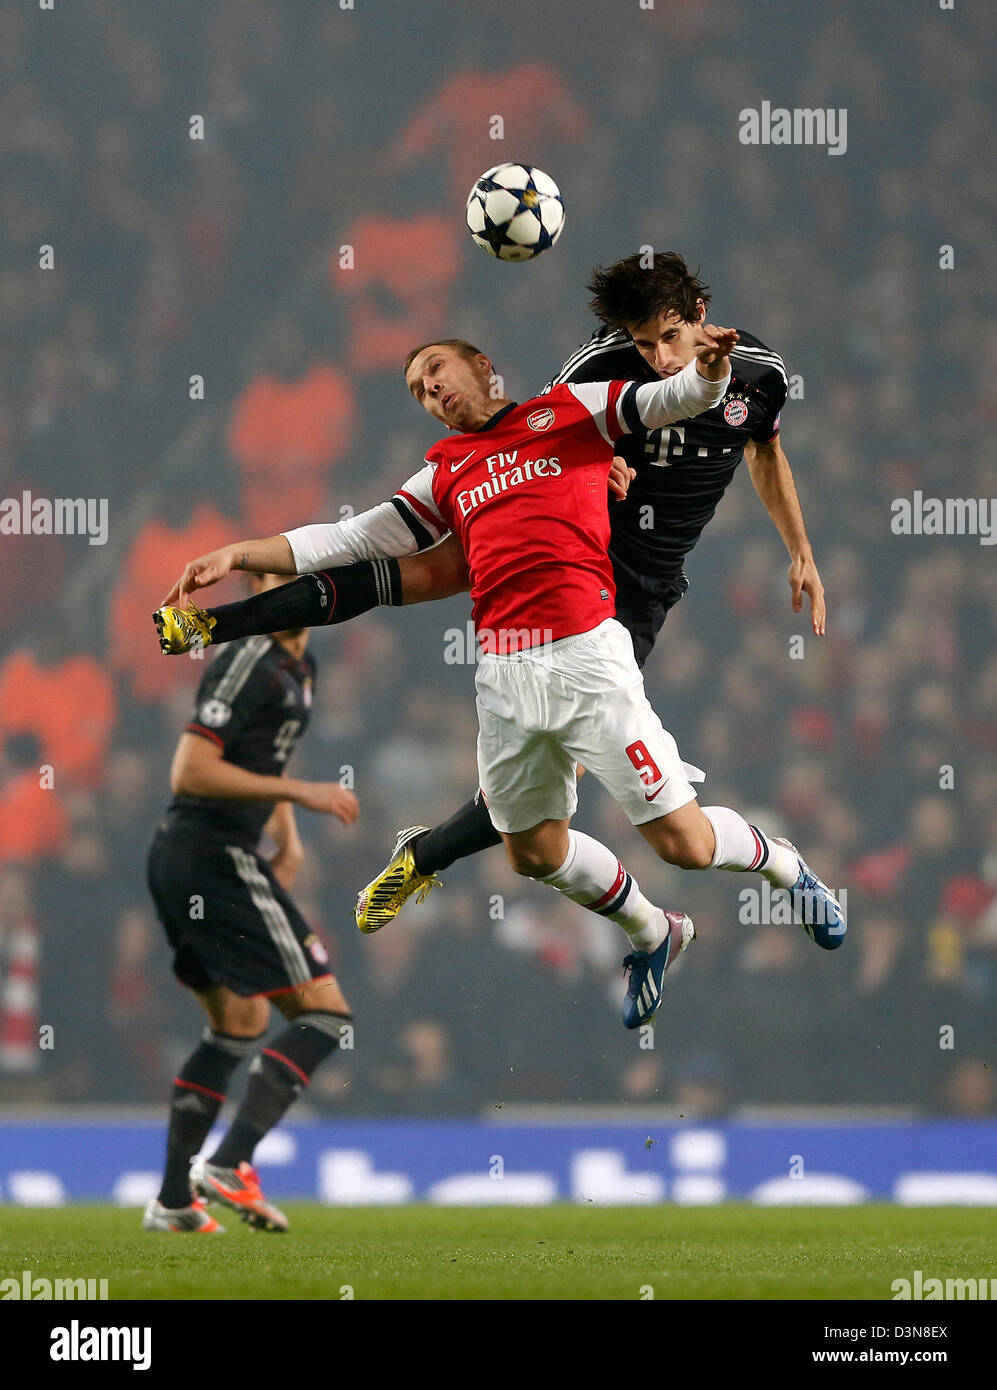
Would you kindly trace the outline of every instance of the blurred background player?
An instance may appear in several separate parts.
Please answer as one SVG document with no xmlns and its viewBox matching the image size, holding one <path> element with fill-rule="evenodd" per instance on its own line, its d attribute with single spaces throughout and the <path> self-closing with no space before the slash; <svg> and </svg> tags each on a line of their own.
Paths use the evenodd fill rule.
<svg viewBox="0 0 997 1390">
<path fill-rule="evenodd" d="M 321 1062 L 333 1052 L 352 1014 L 335 977 L 328 971 L 326 951 L 289 895 L 303 856 L 293 804 L 352 823 L 358 814 L 355 795 L 335 782 L 310 782 L 286 776 L 288 759 L 309 721 L 316 663 L 306 651 L 307 631 L 286 630 L 238 641 L 209 664 L 198 687 L 195 715 L 178 742 L 169 777 L 174 798 L 154 837 L 148 860 L 148 884 L 174 954 L 175 977 L 195 994 L 210 1022 L 173 1082 L 164 1181 L 142 1218 L 145 1230 L 217 1233 L 223 1229 L 205 1208 L 209 1199 L 233 1208 L 256 1229 L 285 1231 L 287 1218 L 265 1198 L 252 1162 L 254 1147 L 281 1118 Z M 230 1079 L 241 1060 L 253 1057 L 246 1094 L 212 1159 L 191 1165 L 225 1100 Z M 266 1047 L 259 1046 L 269 1024 L 271 999 L 289 1023 Z M 261 575 L 251 581 L 257 593 L 283 583 L 281 576 Z M 275 841 L 277 851 L 269 862 L 257 848 L 264 831 Z"/>
</svg>

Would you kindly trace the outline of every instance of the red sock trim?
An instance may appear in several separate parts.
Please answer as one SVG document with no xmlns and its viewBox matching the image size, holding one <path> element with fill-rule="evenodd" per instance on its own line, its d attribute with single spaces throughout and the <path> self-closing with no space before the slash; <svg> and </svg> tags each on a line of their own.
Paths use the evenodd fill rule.
<svg viewBox="0 0 997 1390">
<path fill-rule="evenodd" d="M 274 1050 L 269 1048 L 263 1048 L 262 1053 L 282 1062 L 303 1081 L 305 1085 L 310 1085 L 310 1078 L 295 1063 L 285 1056 Z"/>
<path fill-rule="evenodd" d="M 621 862 L 618 861 L 618 871 L 616 879 L 612 887 L 601 897 L 596 901 L 585 906 L 590 910 L 597 912 L 611 901 L 620 891 L 626 878 L 626 872 Z"/>
<path fill-rule="evenodd" d="M 175 1076 L 173 1084 L 182 1088 L 190 1089 L 204 1094 L 221 1102 L 225 1102 L 226 1096 L 216 1092 L 198 1084 L 176 1077 Z"/>
<path fill-rule="evenodd" d="M 320 572 L 322 578 L 326 579 L 330 586 L 332 591 L 332 600 L 329 613 L 325 621 L 325 625 L 329 625 L 332 622 L 338 601 L 338 593 L 334 579 L 329 571 Z"/>
<path fill-rule="evenodd" d="M 756 845 L 757 851 L 754 859 L 748 867 L 748 871 L 752 871 L 758 866 L 764 855 L 764 846 L 759 836 L 752 826 L 748 825 Z"/>
</svg>

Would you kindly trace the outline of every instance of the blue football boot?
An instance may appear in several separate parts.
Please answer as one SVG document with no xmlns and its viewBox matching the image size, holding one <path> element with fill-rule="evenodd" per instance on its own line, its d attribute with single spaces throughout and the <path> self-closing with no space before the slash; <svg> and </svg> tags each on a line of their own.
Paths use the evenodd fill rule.
<svg viewBox="0 0 997 1390">
<path fill-rule="evenodd" d="M 831 891 L 806 864 L 795 845 L 785 838 L 773 837 L 775 841 L 791 850 L 797 857 L 799 865 L 799 876 L 789 891 L 795 915 L 811 940 L 826 950 L 835 950 L 842 944 L 847 930 L 844 912 L 837 899 Z"/>
<path fill-rule="evenodd" d="M 669 911 L 665 913 L 669 926 L 668 934 L 660 945 L 652 952 L 636 951 L 626 956 L 623 962 L 624 971 L 630 973 L 623 1008 L 623 1023 L 626 1028 L 634 1029 L 651 1022 L 661 1002 L 661 989 L 664 976 L 670 964 L 680 951 L 685 950 L 696 934 L 692 920 L 685 913 Z"/>
</svg>

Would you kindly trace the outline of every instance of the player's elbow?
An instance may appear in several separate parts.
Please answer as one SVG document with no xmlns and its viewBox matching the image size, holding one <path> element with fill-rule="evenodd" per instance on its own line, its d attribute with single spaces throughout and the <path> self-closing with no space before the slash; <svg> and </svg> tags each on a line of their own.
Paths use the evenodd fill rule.
<svg viewBox="0 0 997 1390">
<path fill-rule="evenodd" d="M 196 777 L 192 776 L 190 768 L 184 764 L 178 767 L 175 763 L 171 770 L 169 779 L 171 792 L 174 796 L 197 795 Z"/>
<path fill-rule="evenodd" d="M 431 597 L 435 599 L 449 598 L 470 591 L 470 579 L 466 573 L 462 575 L 455 574 L 444 577 L 434 587 Z"/>
<path fill-rule="evenodd" d="M 197 759 L 188 755 L 176 755 L 171 766 L 169 779 L 171 792 L 175 796 L 197 796 L 206 794 L 205 778 Z"/>
<path fill-rule="evenodd" d="M 466 561 L 449 567 L 439 576 L 438 585 L 446 598 L 452 596 L 466 592 L 470 589 L 470 576 Z"/>
<path fill-rule="evenodd" d="M 466 559 L 459 545 L 451 539 L 427 551 L 400 559 L 399 564 L 403 601 L 406 605 L 446 598 L 466 591 L 470 586 L 469 570 Z"/>
</svg>

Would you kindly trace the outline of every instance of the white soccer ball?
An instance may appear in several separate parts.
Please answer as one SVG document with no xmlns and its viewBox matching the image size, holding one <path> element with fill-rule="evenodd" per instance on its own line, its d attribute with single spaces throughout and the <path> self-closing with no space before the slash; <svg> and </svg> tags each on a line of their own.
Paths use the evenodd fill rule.
<svg viewBox="0 0 997 1390">
<path fill-rule="evenodd" d="M 525 164 L 507 163 L 491 168 L 476 181 L 468 197 L 466 214 L 467 224 L 475 243 L 488 254 L 506 261 L 523 261 L 535 257 L 555 244 L 564 228 L 564 207 L 560 192 L 554 180 L 541 170 Z"/>
</svg>

